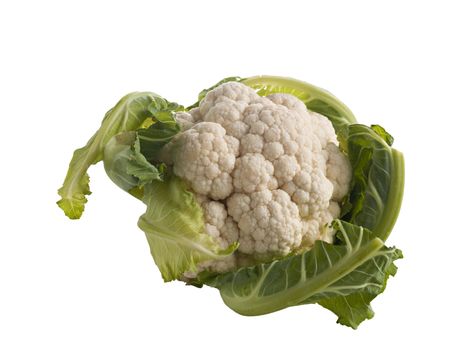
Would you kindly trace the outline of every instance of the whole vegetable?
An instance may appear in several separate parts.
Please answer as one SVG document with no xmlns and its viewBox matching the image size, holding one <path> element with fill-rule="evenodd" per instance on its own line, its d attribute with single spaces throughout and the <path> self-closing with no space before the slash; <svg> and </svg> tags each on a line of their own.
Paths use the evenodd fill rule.
<svg viewBox="0 0 467 350">
<path fill-rule="evenodd" d="M 364 320 L 374 316 L 369 302 L 384 290 L 388 277 L 397 271 L 393 261 L 402 257 L 401 250 L 383 245 L 395 223 L 401 205 L 404 179 L 403 155 L 391 147 L 393 139 L 380 125 L 368 127 L 357 123 L 351 111 L 331 94 L 309 84 L 289 78 L 259 76 L 245 79 L 227 78 L 200 93 L 198 102 L 186 108 L 152 93 L 132 93 L 124 97 L 106 114 L 101 127 L 84 147 L 75 151 L 63 187 L 58 190 L 62 198 L 58 203 L 68 217 L 76 219 L 81 216 L 89 189 L 89 179 L 86 173 L 89 166 L 103 160 L 106 172 L 115 184 L 146 204 L 147 209 L 137 224 L 145 232 L 154 259 L 165 281 L 178 280 L 197 286 L 207 285 L 218 288 L 226 305 L 242 315 L 260 315 L 296 305 L 318 303 L 338 314 L 338 322 L 355 328 Z"/>
</svg>

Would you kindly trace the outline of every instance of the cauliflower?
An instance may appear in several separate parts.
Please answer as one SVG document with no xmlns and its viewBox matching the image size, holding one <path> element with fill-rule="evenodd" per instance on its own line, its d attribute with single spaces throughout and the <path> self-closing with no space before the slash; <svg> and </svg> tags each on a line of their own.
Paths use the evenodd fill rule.
<svg viewBox="0 0 467 350">
<path fill-rule="evenodd" d="M 395 223 L 401 204 L 404 185 L 404 161 L 402 153 L 391 147 L 394 139 L 382 126 L 359 124 L 351 111 L 329 92 L 301 81 L 285 77 L 258 76 L 245 79 L 230 77 L 201 92 L 195 105 L 185 108 L 152 92 L 134 92 L 125 96 L 106 113 L 101 126 L 84 147 L 75 151 L 62 187 L 58 191 L 61 198 L 57 203 L 72 220 L 82 215 L 90 190 L 87 169 L 102 160 L 106 173 L 117 186 L 143 202 L 146 211 L 139 217 L 138 226 L 145 234 L 154 260 L 164 281 L 180 280 L 196 286 L 206 285 L 219 289 L 225 305 L 242 315 L 261 315 L 297 305 L 318 303 L 338 314 L 338 322 L 356 328 L 361 321 L 372 316 L 370 301 L 384 290 L 389 276 L 396 272 L 394 261 L 402 257 L 401 250 L 383 245 Z M 339 130 L 340 146 L 334 130 Z"/>
<path fill-rule="evenodd" d="M 165 158 L 173 167 L 173 172 L 187 183 L 196 195 L 205 217 L 205 232 L 224 248 L 233 242 L 239 241 L 238 252 L 261 260 L 281 257 L 296 251 L 311 248 L 316 240 L 332 241 L 334 232 L 329 226 L 330 222 L 341 214 L 339 204 L 348 191 L 351 177 L 351 168 L 347 158 L 339 149 L 335 132 L 329 120 L 320 114 L 308 111 L 304 103 L 292 95 L 276 93 L 262 98 L 251 88 L 238 82 L 227 82 L 211 90 L 196 108 L 187 112 L 176 113 L 175 118 L 183 130 L 164 148 Z M 234 268 L 236 263 L 234 254 L 226 258 L 199 264 L 199 271 L 206 269 L 219 272 Z"/>
</svg>

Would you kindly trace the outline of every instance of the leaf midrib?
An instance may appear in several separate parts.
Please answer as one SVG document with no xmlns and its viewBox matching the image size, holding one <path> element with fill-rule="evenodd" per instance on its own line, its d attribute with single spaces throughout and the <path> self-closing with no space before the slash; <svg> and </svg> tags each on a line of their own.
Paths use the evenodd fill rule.
<svg viewBox="0 0 467 350">
<path fill-rule="evenodd" d="M 259 315 L 280 310 L 290 306 L 296 305 L 315 294 L 324 292 L 326 288 L 345 276 L 367 261 L 378 255 L 378 251 L 384 246 L 384 242 L 378 238 L 374 238 L 358 250 L 348 253 L 341 259 L 331 267 L 327 269 L 322 273 L 309 279 L 304 282 L 299 282 L 294 286 L 282 292 L 273 294 L 266 296 L 259 296 L 257 288 L 255 293 L 251 293 L 246 297 L 235 295 L 231 297 L 222 293 L 222 297 L 225 303 L 237 312 L 243 315 Z M 260 283 L 267 277 L 262 276 Z"/>
</svg>

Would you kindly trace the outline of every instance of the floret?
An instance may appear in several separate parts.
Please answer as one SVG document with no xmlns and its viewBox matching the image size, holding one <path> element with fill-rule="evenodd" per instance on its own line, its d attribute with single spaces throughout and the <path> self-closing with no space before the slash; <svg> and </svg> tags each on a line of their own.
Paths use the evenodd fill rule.
<svg viewBox="0 0 467 350">
<path fill-rule="evenodd" d="M 261 258 L 269 256 L 284 256 L 300 246 L 301 240 L 301 221 L 298 209 L 295 203 L 293 203 L 287 193 L 281 190 L 263 190 L 249 195 L 238 193 L 231 196 L 227 201 L 228 212 L 238 224 L 239 228 L 239 251 L 248 254 Z"/>
<path fill-rule="evenodd" d="M 223 199 L 230 195 L 233 189 L 232 179 L 230 175 L 235 165 L 235 158 L 238 153 L 238 140 L 226 135 L 225 131 L 221 125 L 214 123 L 202 122 L 196 124 L 191 128 L 179 135 L 172 146 L 172 152 L 174 165 L 173 168 L 175 174 L 185 180 L 193 189 L 195 193 L 209 196 L 214 199 Z"/>
</svg>

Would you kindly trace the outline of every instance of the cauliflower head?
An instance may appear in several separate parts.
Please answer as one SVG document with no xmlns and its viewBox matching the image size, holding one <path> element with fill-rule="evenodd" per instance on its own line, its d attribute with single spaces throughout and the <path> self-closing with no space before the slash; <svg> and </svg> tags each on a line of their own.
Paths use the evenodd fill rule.
<svg viewBox="0 0 467 350">
<path fill-rule="evenodd" d="M 165 282 L 180 280 L 199 287 L 207 285 L 218 289 L 225 304 L 240 315 L 262 315 L 296 305 L 318 303 L 338 315 L 338 322 L 356 328 L 364 319 L 372 317 L 370 301 L 384 290 L 388 279 L 397 269 L 393 262 L 403 256 L 399 249 L 383 245 L 395 224 L 401 206 L 404 186 L 404 159 L 402 153 L 392 147 L 393 138 L 381 125 L 360 125 L 351 111 L 329 92 L 302 81 L 278 76 L 257 76 L 248 78 L 230 77 L 199 93 L 197 103 L 185 108 L 152 92 L 133 92 L 124 96 L 106 113 L 101 125 L 84 147 L 74 152 L 64 181 L 58 192 L 61 198 L 57 203 L 69 218 L 78 219 L 82 215 L 90 190 L 87 169 L 102 160 L 107 176 L 119 187 L 147 206 L 137 223 L 146 236 L 152 256 Z M 350 296 L 363 294 L 369 297 L 364 300 Z M 334 130 L 339 130 L 339 144 Z M 337 287 L 340 297 L 335 299 Z M 283 93 L 290 92 L 299 98 Z"/>
<path fill-rule="evenodd" d="M 211 90 L 195 109 L 175 114 L 175 118 L 183 129 L 164 149 L 164 161 L 173 166 L 173 172 L 187 183 L 196 196 L 205 216 L 205 231 L 223 248 L 236 241 L 240 244 L 238 251 L 229 257 L 200 264 L 199 269 L 224 272 L 242 265 L 245 256 L 261 260 L 272 259 L 312 247 L 316 240 L 332 242 L 334 232 L 329 223 L 340 215 L 340 203 L 348 191 L 351 178 L 351 168 L 347 157 L 340 151 L 333 126 L 327 118 L 317 113 L 309 111 L 299 99 L 291 95 L 277 93 L 262 98 L 252 88 L 237 82 L 227 82 Z"/>
</svg>

